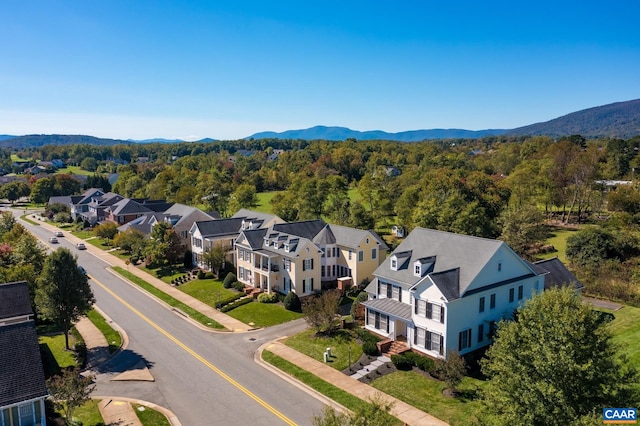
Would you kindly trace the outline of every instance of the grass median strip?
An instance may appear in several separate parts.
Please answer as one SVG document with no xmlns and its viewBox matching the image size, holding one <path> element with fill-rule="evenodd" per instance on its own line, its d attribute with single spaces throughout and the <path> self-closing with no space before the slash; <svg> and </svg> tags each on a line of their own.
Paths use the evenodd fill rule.
<svg viewBox="0 0 640 426">
<path fill-rule="evenodd" d="M 98 313 L 95 309 L 91 309 L 87 314 L 87 316 L 92 323 L 98 328 L 105 337 L 108 343 L 109 347 L 109 354 L 113 353 L 120 347 L 122 343 L 122 339 L 120 334 L 107 323 L 104 317 Z"/>
<path fill-rule="evenodd" d="M 182 311 L 187 314 L 191 318 L 209 328 L 222 329 L 226 328 L 214 320 L 202 314 L 158 289 L 142 279 L 120 267 L 112 267 L 113 270 L 127 279 L 160 299 L 169 305 Z"/>
<path fill-rule="evenodd" d="M 319 378 L 313 374 L 300 368 L 279 356 L 267 350 L 263 350 L 262 357 L 265 361 L 302 382 L 313 389 L 354 412 L 361 411 L 365 411 L 364 409 L 369 403 Z M 403 423 L 394 418 L 398 426 Z M 322 413 L 313 413 L 319 415 Z"/>
</svg>

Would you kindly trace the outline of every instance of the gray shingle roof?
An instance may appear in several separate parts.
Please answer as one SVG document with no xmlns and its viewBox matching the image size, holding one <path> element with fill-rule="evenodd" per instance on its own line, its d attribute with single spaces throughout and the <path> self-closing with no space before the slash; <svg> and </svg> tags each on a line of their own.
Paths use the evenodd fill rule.
<svg viewBox="0 0 640 426">
<path fill-rule="evenodd" d="M 216 220 L 202 221 L 195 222 L 195 223 L 203 237 L 212 237 L 236 234 L 240 233 L 244 217 L 239 217 L 237 218 L 232 218 Z"/>
<path fill-rule="evenodd" d="M 382 298 L 380 299 L 375 299 L 363 302 L 362 304 L 375 310 L 406 321 L 412 321 L 411 310 L 411 305 L 400 302 L 390 298 Z"/>
<path fill-rule="evenodd" d="M 415 276 L 412 267 L 414 260 L 425 257 L 436 256 L 436 261 L 431 275 L 452 270 L 459 268 L 459 284 L 458 295 L 462 295 L 475 277 L 504 243 L 500 241 L 440 231 L 417 227 L 408 236 L 396 249 L 376 270 L 374 274 L 379 278 L 394 281 L 408 289 L 424 278 Z M 409 253 L 407 258 L 398 259 L 399 267 L 398 271 L 392 271 L 390 267 L 391 256 L 395 253 L 404 256 Z M 452 278 L 449 274 L 441 278 L 449 285 Z M 446 291 L 450 294 L 457 293 L 444 288 L 440 291 Z"/>
<path fill-rule="evenodd" d="M 0 284 L 0 319 L 12 318 L 13 317 L 29 315 L 33 314 L 27 283 L 24 281 L 19 282 Z"/>
<path fill-rule="evenodd" d="M 380 238 L 373 230 L 366 230 L 330 224 L 329 227 L 335 236 L 337 245 L 355 248 L 360 244 L 360 242 L 366 238 L 370 237 L 376 240 L 380 246 L 380 249 L 388 250 L 388 247 L 382 238 Z"/>
<path fill-rule="evenodd" d="M 251 219 L 258 220 L 264 222 L 268 222 L 276 218 L 278 221 L 282 221 L 278 216 L 271 214 L 259 212 L 254 211 L 246 209 L 241 209 L 233 215 L 232 218 L 238 218 Z"/>
<path fill-rule="evenodd" d="M 533 266 L 539 274 L 545 274 L 544 286 L 545 290 L 555 287 L 561 287 L 567 285 L 569 285 L 575 289 L 581 289 L 585 287 L 566 267 L 556 256 L 554 258 L 543 260 L 533 263 Z M 542 268 L 542 272 L 538 272 L 539 268 Z"/>
<path fill-rule="evenodd" d="M 113 204 L 110 209 L 114 215 L 141 214 L 153 213 L 152 210 L 144 206 L 133 200 L 127 198 L 120 200 Z"/>
<path fill-rule="evenodd" d="M 312 241 L 316 235 L 327 225 L 323 220 L 318 219 L 316 220 L 312 220 L 277 224 L 272 227 L 274 231 L 280 232 L 305 238 Z"/>
<path fill-rule="evenodd" d="M 13 404 L 48 395 L 45 382 L 44 371 L 40 354 L 38 339 L 33 321 L 19 323 L 0 327 L 0 406 Z"/>
</svg>

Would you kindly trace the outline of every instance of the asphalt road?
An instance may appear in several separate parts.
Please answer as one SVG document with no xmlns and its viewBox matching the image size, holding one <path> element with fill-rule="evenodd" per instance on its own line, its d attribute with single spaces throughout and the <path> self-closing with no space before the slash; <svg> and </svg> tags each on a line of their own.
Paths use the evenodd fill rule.
<svg viewBox="0 0 640 426">
<path fill-rule="evenodd" d="M 313 415 L 322 412 L 323 404 L 315 398 L 254 362 L 253 355 L 260 345 L 276 337 L 292 334 L 304 328 L 304 323 L 299 320 L 285 325 L 248 333 L 213 333 L 199 329 L 143 292 L 107 270 L 108 265 L 86 251 L 78 251 L 65 237 L 59 238 L 59 244 L 48 244 L 48 238 L 53 234 L 42 227 L 23 222 L 24 226 L 54 249 L 58 246 L 68 247 L 78 254 L 78 263 L 84 267 L 92 278 L 91 283 L 99 307 L 128 333 L 130 343 L 126 350 L 104 366 L 96 377 L 95 395 L 125 396 L 152 402 L 172 410 L 184 425 L 246 425 L 311 424 Z M 154 378 L 155 382 L 134 382 L 110 381 L 120 372 L 137 363 L 143 359 Z"/>
</svg>

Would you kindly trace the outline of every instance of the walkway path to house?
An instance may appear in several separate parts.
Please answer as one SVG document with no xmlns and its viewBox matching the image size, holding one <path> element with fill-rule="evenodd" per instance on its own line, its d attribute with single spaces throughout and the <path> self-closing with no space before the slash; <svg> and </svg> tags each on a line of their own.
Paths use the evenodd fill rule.
<svg viewBox="0 0 640 426">
<path fill-rule="evenodd" d="M 360 369 L 349 377 L 353 378 L 357 380 L 376 370 L 383 365 L 392 361 L 388 356 L 383 355 L 378 357 L 374 361 Z"/>
<path fill-rule="evenodd" d="M 261 360 L 262 351 L 266 349 L 327 382 L 363 400 L 368 400 L 377 395 L 381 395 L 384 400 L 393 403 L 391 414 L 408 425 L 417 426 L 447 426 L 447 423 L 433 416 L 388 395 L 341 372 L 287 346 L 277 339 L 262 346 L 259 350 L 258 358 L 263 365 L 279 374 L 285 374 Z"/>
</svg>

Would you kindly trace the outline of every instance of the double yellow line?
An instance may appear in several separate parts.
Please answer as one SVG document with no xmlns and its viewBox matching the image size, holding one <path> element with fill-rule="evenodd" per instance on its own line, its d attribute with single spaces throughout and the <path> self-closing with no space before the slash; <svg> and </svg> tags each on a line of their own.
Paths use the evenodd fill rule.
<svg viewBox="0 0 640 426">
<path fill-rule="evenodd" d="M 103 284 L 92 277 L 92 281 L 101 287 L 125 306 L 158 331 L 207 367 L 238 389 L 268 410 L 287 424 L 293 426 L 297 424 L 277 410 L 238 382 L 211 363 L 151 320 Z"/>
</svg>

